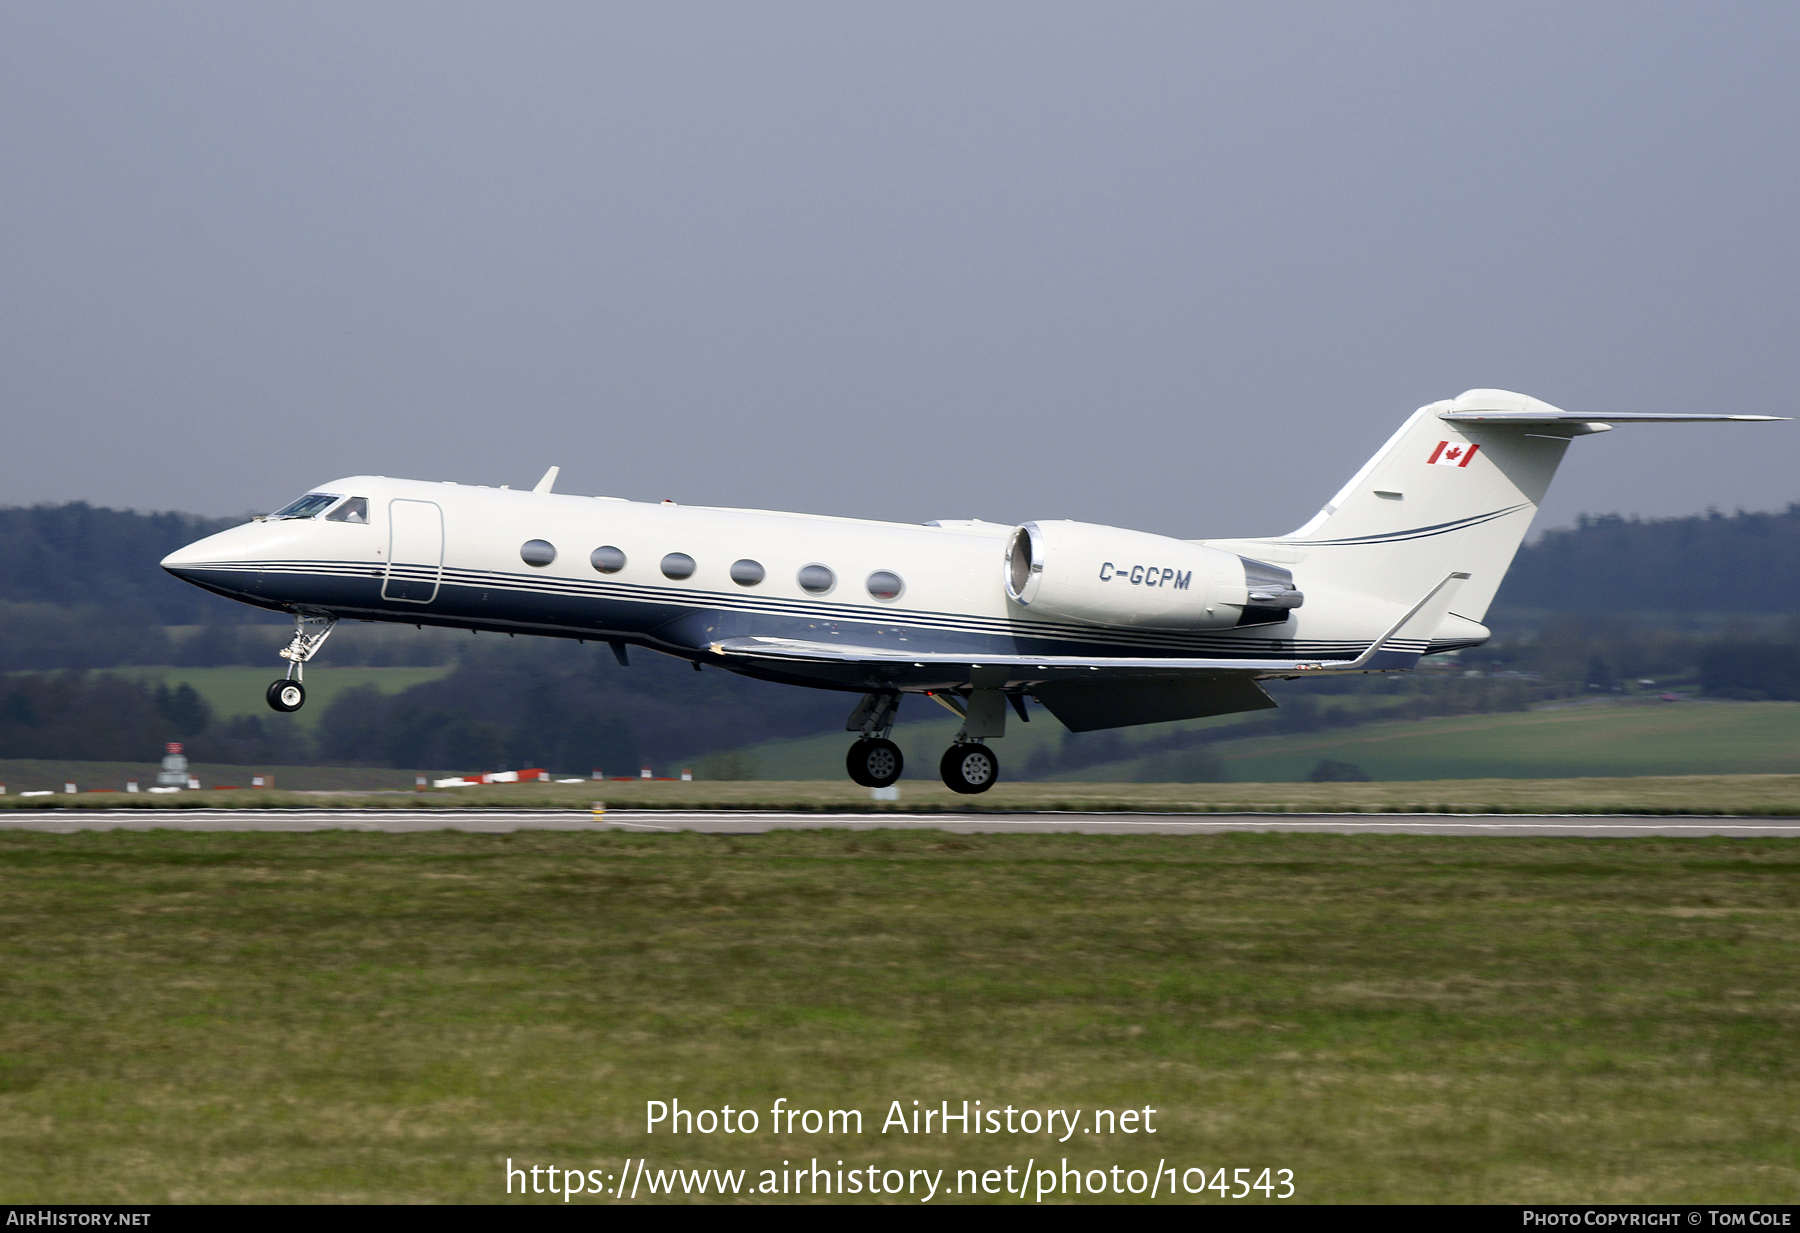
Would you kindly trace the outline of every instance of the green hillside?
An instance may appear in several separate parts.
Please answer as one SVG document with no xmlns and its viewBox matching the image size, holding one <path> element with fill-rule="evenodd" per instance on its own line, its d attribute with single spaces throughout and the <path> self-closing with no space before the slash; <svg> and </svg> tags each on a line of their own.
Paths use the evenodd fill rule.
<svg viewBox="0 0 1800 1233">
<path fill-rule="evenodd" d="M 1228 742 L 1217 749 L 1233 782 L 1277 782 L 1298 780 L 1322 758 L 1356 763 L 1376 780 L 1603 777 L 1651 775 L 1790 773 L 1800 769 L 1800 703 L 1682 703 L 1641 705 L 1575 704 L 1528 712 L 1380 724 L 1323 733 Z"/>
<path fill-rule="evenodd" d="M 59 793 L 58 799 L 38 799 L 39 806 L 54 807 L 76 804 L 92 807 L 110 807 L 161 802 L 190 806 L 240 803 L 230 794 L 215 799 L 212 789 L 224 786 L 248 788 L 254 775 L 268 776 L 281 791 L 410 792 L 415 783 L 412 771 L 378 767 L 296 766 L 270 764 L 232 765 L 192 761 L 188 773 L 201 781 L 204 791 L 163 797 L 143 794 L 128 796 L 122 793 L 127 781 L 136 780 L 144 789 L 153 785 L 161 765 L 155 758 L 133 761 L 91 761 L 0 758 L 0 804 L 14 808 L 35 798 L 21 799 L 19 793 L 47 791 Z M 76 799 L 59 797 L 64 784 L 74 782 L 80 794 Z"/>
<path fill-rule="evenodd" d="M 823 735 L 763 742 L 721 754 L 697 755 L 680 763 L 704 772 L 708 778 L 738 777 L 771 780 L 818 780 L 845 777 L 845 755 L 854 738 L 849 732 L 837 731 Z M 937 779 L 937 762 L 961 724 L 959 720 L 928 702 L 908 698 L 906 707 L 939 712 L 936 717 L 919 718 L 897 725 L 891 737 L 901 747 L 906 763 L 905 778 Z M 1032 753 L 1055 746 L 1061 739 L 1065 729 L 1044 711 L 1034 708 L 1032 722 L 1022 724 L 1009 714 L 1006 738 L 991 743 L 1004 767 L 1019 767 Z M 1162 733 L 1199 724 L 1155 725 L 1139 731 Z"/>
<path fill-rule="evenodd" d="M 1594 700 L 1552 705 L 1534 711 L 1382 723 L 1302 734 L 1223 741 L 1214 746 L 1232 782 L 1295 782 L 1323 758 L 1354 763 L 1376 780 L 1517 779 L 1800 772 L 1800 702 L 1615 702 Z M 699 762 L 715 773 L 730 766 L 761 779 L 803 780 L 840 777 L 849 734 L 768 742 Z M 897 727 L 894 737 L 906 754 L 909 778 L 935 777 L 937 759 L 958 727 L 949 715 Z M 1007 737 L 994 743 L 1004 769 L 1022 770 L 1033 754 L 1062 740 L 1062 727 L 1040 711 L 1031 725 L 1009 724 Z M 1091 782 L 1136 779 L 1140 760 L 1130 758 L 1056 776 L 1060 780 Z M 1222 726 L 1235 717 L 1126 730 L 1126 746 L 1176 730 Z"/>
<path fill-rule="evenodd" d="M 112 674 L 175 687 L 189 683 L 222 719 L 241 714 L 262 717 L 271 715 L 264 696 L 269 684 L 283 675 L 281 667 L 157 667 L 108 668 Z M 372 685 L 385 694 L 396 694 L 418 684 L 438 679 L 452 672 L 451 666 L 434 667 L 337 667 L 315 670 L 305 680 L 309 700 L 294 719 L 309 728 L 344 690 Z"/>
</svg>

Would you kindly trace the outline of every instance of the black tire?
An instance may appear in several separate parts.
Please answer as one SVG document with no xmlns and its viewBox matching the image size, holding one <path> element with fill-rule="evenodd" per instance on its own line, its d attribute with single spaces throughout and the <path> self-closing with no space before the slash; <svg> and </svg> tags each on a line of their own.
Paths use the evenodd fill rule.
<svg viewBox="0 0 1800 1233">
<path fill-rule="evenodd" d="M 944 782 L 952 791 L 971 795 L 985 792 L 998 780 L 999 766 L 996 755 L 984 745 L 972 743 L 954 745 L 944 754 L 940 764 L 940 773 Z"/>
<path fill-rule="evenodd" d="M 266 694 L 268 705 L 277 712 L 290 713 L 300 710 L 305 701 L 305 691 L 302 682 L 284 679 L 273 682 L 269 687 Z"/>
<path fill-rule="evenodd" d="M 859 786 L 868 787 L 874 786 L 867 779 L 861 756 L 863 742 L 859 741 L 846 752 L 846 770 L 850 779 Z"/>
<path fill-rule="evenodd" d="M 858 740 L 845 757 L 847 770 L 852 781 L 864 787 L 881 788 L 890 786 L 900 778 L 904 765 L 903 753 L 893 741 L 884 739 Z"/>
</svg>

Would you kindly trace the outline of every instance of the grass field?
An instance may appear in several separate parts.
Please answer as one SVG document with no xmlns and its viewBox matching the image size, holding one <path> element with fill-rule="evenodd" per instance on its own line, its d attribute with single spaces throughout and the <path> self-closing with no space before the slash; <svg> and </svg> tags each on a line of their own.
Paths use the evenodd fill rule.
<svg viewBox="0 0 1800 1233">
<path fill-rule="evenodd" d="M 269 667 L 128 667 L 103 670 L 113 675 L 131 677 L 172 687 L 189 683 L 221 718 L 245 714 L 267 719 L 275 717 L 267 705 L 265 694 L 270 682 L 283 677 L 285 666 L 273 660 Z M 306 706 L 292 716 L 293 721 L 309 728 L 344 690 L 372 685 L 385 694 L 396 694 L 415 685 L 438 679 L 454 670 L 449 667 L 342 667 L 312 672 L 305 681 L 308 696 Z"/>
<path fill-rule="evenodd" d="M 505 1201 L 504 1162 L 616 1172 L 627 1156 L 665 1167 L 779 1169 L 784 1161 L 947 1170 L 1039 1166 L 1292 1169 L 1298 1202 L 1800 1202 L 1800 1003 L 1793 958 L 1800 941 L 1800 866 L 1792 840 L 1490 840 L 1322 836 L 1112 837 L 813 832 L 757 836 L 228 834 L 0 834 L 0 1200 L 11 1202 Z M 1156 1135 L 1014 1134 L 938 1137 L 879 1132 L 891 1101 L 1155 1111 Z M 645 1135 L 645 1101 L 675 1098 L 687 1107 L 761 1109 L 759 1134 Z M 800 1108 L 862 1110 L 864 1133 L 771 1133 L 768 1111 L 779 1097 Z"/>
<path fill-rule="evenodd" d="M 1306 735 L 1232 742 L 1218 748 L 1230 779 L 1249 781 L 1299 779 L 1322 758 L 1352 762 L 1380 780 L 1566 777 L 1800 772 L 1800 703 L 1683 702 L 1671 705 L 1570 705 L 1526 712 L 1379 724 Z"/>
<path fill-rule="evenodd" d="M 1372 724 L 1312 733 L 1218 742 L 1216 748 L 1233 782 L 1298 781 L 1322 759 L 1352 762 L 1378 780 L 1607 777 L 1645 775 L 1800 774 L 1800 703 L 1681 702 L 1672 704 L 1580 700 L 1531 711 Z M 742 750 L 742 762 L 764 779 L 823 779 L 841 776 L 848 736 L 834 735 L 761 743 Z M 953 737 L 959 722 L 947 714 L 899 725 L 893 737 L 903 750 L 911 777 L 935 778 L 938 757 Z M 993 743 L 1005 776 L 1022 769 L 1033 754 L 1062 740 L 1063 728 L 1039 711 L 1031 724 L 1009 723 L 1007 737 Z M 1057 778 L 1092 781 L 1136 778 L 1138 762 L 1124 761 L 1075 770 Z M 1180 730 L 1215 728 L 1240 722 L 1239 716 L 1126 730 L 1128 743 Z"/>
<path fill-rule="evenodd" d="M 0 811 L 54 809 L 73 813 L 90 809 L 295 808 L 586 809 L 599 800 L 614 809 L 860 810 L 878 812 L 998 812 L 1028 810 L 1193 812 L 1281 811 L 1384 812 L 1800 815 L 1800 775 L 1691 776 L 1546 780 L 1451 780 L 1398 783 L 1254 784 L 1002 783 L 980 797 L 959 796 L 938 783 L 905 783 L 897 803 L 873 802 L 868 791 L 843 780 L 787 782 L 752 781 L 696 782 L 609 781 L 602 783 L 489 785 L 420 793 L 368 785 L 318 795 L 298 790 L 307 771 L 332 772 L 334 768 L 293 768 L 294 782 L 277 775 L 278 791 L 210 790 L 164 795 L 81 792 L 74 796 L 0 796 Z M 394 772 L 343 768 L 336 772 L 348 780 L 359 774 L 392 782 Z"/>
<path fill-rule="evenodd" d="M 854 738 L 851 734 L 835 731 L 815 736 L 760 742 L 735 751 L 746 768 L 758 778 L 774 780 L 821 780 L 844 776 L 845 754 Z M 909 783 L 914 779 L 936 779 L 939 757 L 952 741 L 961 721 L 926 701 L 912 699 L 904 705 L 917 714 L 896 726 L 891 736 L 902 748 Z M 1059 744 L 1066 730 L 1050 714 L 1034 706 L 1032 722 L 1022 724 L 1009 714 L 1006 736 L 990 743 L 1002 762 L 1003 777 L 1024 766 L 1031 755 Z M 1219 720 L 1150 725 L 1130 730 L 1129 738 L 1138 739 L 1227 722 L 1236 717 L 1225 717 Z M 687 766 L 703 771 L 722 762 L 718 755 L 694 754 L 670 764 L 672 768 Z"/>
<path fill-rule="evenodd" d="M 0 805 L 27 803 L 16 800 L 19 792 L 49 790 L 60 794 L 63 785 L 73 781 L 81 792 L 80 801 L 108 806 L 140 802 L 138 797 L 115 798 L 113 793 L 123 789 L 128 780 L 137 780 L 141 787 L 153 786 L 160 765 L 155 761 L 123 762 L 17 759 L 0 759 L 0 784 L 7 788 Z M 373 791 L 411 789 L 415 779 L 412 772 L 376 767 L 276 766 L 244 766 L 191 762 L 189 770 L 210 791 L 213 785 L 230 784 L 248 786 L 252 775 L 270 774 L 279 788 L 309 791 L 348 790 Z M 183 794 L 182 799 L 190 802 L 204 794 Z M 165 797 L 144 798 L 161 802 Z"/>
</svg>

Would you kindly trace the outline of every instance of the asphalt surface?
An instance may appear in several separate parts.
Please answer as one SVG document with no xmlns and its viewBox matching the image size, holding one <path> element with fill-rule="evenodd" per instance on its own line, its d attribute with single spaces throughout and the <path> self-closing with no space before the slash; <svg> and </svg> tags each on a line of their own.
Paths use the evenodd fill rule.
<svg viewBox="0 0 1800 1233">
<path fill-rule="evenodd" d="M 498 834 L 521 830 L 675 832 L 750 834 L 786 829 L 931 830 L 956 833 L 1213 834 L 1226 832 L 1607 837 L 1800 837 L 1800 818 L 1597 815 L 1369 814 L 923 813 L 610 810 L 599 816 L 588 810 L 495 810 L 407 808 L 390 810 L 326 809 L 221 809 L 17 810 L 0 812 L 0 828 L 55 833 L 101 830 L 273 831 L 294 832 L 341 830 L 395 833 L 447 830 Z"/>
</svg>

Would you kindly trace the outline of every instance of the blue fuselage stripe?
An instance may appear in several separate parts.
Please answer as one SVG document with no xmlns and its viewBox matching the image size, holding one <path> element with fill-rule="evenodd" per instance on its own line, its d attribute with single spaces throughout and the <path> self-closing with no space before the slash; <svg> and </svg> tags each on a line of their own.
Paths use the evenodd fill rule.
<svg viewBox="0 0 1800 1233">
<path fill-rule="evenodd" d="M 619 638 L 702 655 L 712 642 L 735 637 L 786 638 L 860 646 L 969 654 L 1197 658 L 1354 658 L 1368 642 L 1303 640 L 1229 631 L 1190 634 L 1013 621 L 952 613 L 873 609 L 843 604 L 471 570 L 369 565 L 324 561 L 235 563 L 181 568 L 180 576 L 217 593 L 268 608 L 319 610 L 354 618 L 466 628 L 511 629 L 578 638 Z M 415 603 L 395 598 L 394 579 L 422 583 L 430 602 Z M 1423 639 L 1393 645 L 1415 654 L 1426 649 Z"/>
</svg>

